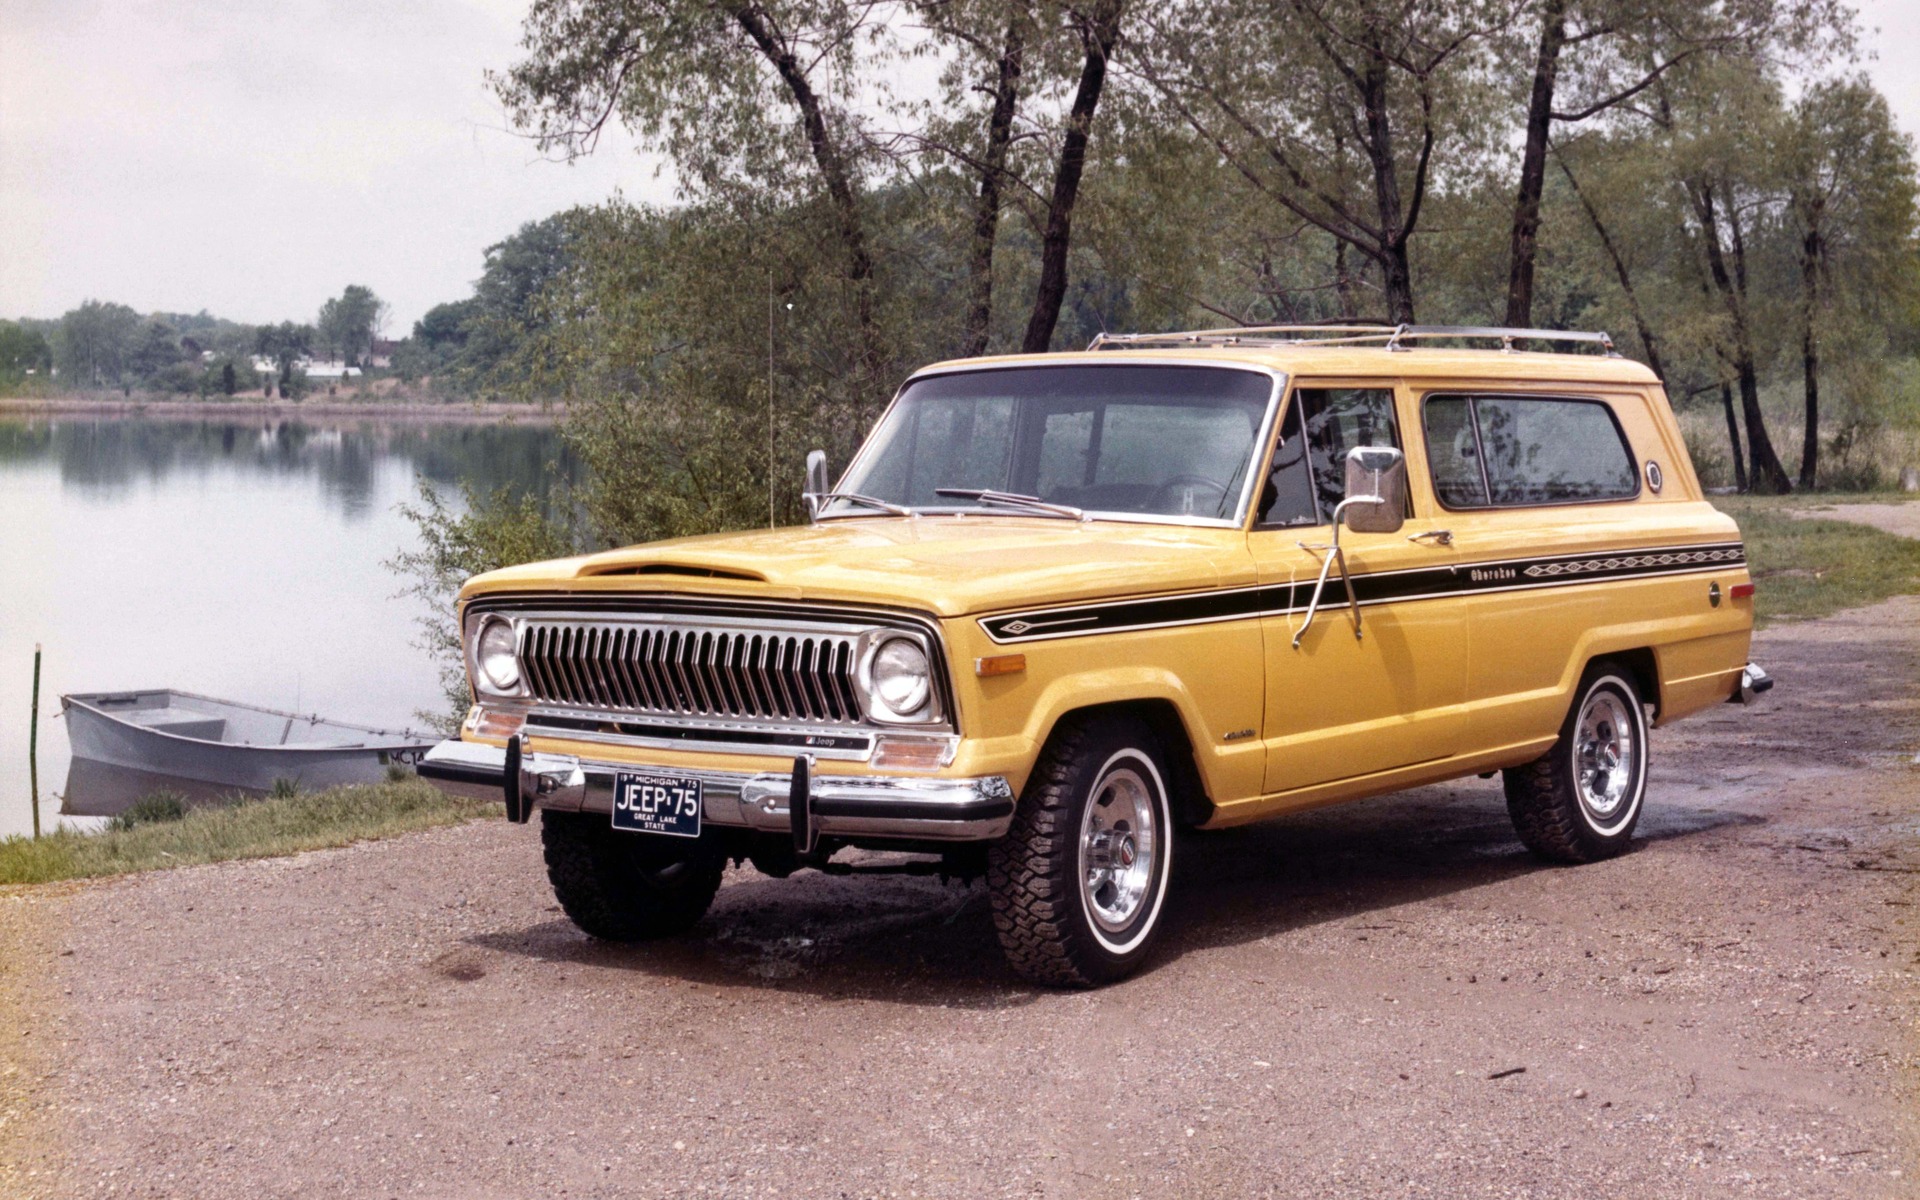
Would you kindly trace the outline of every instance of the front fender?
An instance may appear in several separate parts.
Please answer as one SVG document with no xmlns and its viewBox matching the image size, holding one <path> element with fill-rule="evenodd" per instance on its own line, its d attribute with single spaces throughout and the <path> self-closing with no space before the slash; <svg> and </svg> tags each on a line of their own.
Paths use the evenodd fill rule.
<svg viewBox="0 0 1920 1200">
<path fill-rule="evenodd" d="M 1264 746 L 1258 733 L 1263 718 L 1265 673 L 1263 644 L 1258 622 L 1237 622 L 1029 643 L 1011 647 L 993 645 L 972 622 L 953 622 L 948 635 L 967 770 L 992 769 L 1021 787 L 1052 730 L 1069 714 L 1086 708 L 1142 701 L 1165 702 L 1178 715 L 1190 742 L 1205 788 L 1215 802 L 1257 794 L 1264 771 Z M 1026 668 L 1018 673 L 983 677 L 975 672 L 976 659 L 1012 653 L 1024 654 Z"/>
</svg>

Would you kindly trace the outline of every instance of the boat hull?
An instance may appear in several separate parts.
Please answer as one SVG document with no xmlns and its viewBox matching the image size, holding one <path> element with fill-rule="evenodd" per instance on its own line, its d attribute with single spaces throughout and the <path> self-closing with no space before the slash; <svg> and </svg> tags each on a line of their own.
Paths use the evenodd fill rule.
<svg viewBox="0 0 1920 1200">
<path fill-rule="evenodd" d="M 131 801 L 126 794 L 136 786 L 150 792 L 171 786 L 194 799 L 230 794 L 264 794 L 281 785 L 307 790 L 383 780 L 394 763 L 411 763 L 433 743 L 336 723 L 169 692 L 62 697 L 74 767 L 69 779 L 68 810 L 77 813 L 117 811 Z"/>
</svg>

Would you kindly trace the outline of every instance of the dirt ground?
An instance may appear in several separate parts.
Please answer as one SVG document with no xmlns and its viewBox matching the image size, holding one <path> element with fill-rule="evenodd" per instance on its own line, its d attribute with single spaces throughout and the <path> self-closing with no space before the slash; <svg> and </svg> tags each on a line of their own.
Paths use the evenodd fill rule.
<svg viewBox="0 0 1920 1200">
<path fill-rule="evenodd" d="M 1654 734 L 1655 776 L 1637 851 L 1601 865 L 1553 870 L 1528 859 L 1509 830 L 1497 781 L 1469 780 L 1182 843 L 1171 934 L 1142 976 L 1095 994 L 1035 991 L 1000 965 L 982 891 L 921 880 L 731 875 L 711 915 L 688 940 L 642 949 L 593 945 L 562 919 L 544 885 L 534 831 L 492 822 L 282 860 L 179 870 L 81 887 L 34 900 L 60 1015 L 41 1047 L 54 1073 L 35 1095 L 56 1132 L 36 1141 L 11 1182 L 27 1194 L 84 1197 L 1193 1196 L 1911 1196 L 1920 1190 L 1920 765 L 1920 598 L 1763 632 L 1755 654 L 1781 681 L 1762 708 L 1727 707 Z"/>
<path fill-rule="evenodd" d="M 1883 503 L 1850 503 L 1789 510 L 1793 516 L 1848 521 L 1863 524 L 1900 536 L 1920 539 L 1920 502 L 1907 501 Z"/>
</svg>

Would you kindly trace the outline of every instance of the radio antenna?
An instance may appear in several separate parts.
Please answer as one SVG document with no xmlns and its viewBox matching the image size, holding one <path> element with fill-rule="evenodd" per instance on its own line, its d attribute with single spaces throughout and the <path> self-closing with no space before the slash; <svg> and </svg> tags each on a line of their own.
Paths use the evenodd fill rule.
<svg viewBox="0 0 1920 1200">
<path fill-rule="evenodd" d="M 766 277 L 766 528 L 774 528 L 774 273 L 769 268 Z"/>
</svg>

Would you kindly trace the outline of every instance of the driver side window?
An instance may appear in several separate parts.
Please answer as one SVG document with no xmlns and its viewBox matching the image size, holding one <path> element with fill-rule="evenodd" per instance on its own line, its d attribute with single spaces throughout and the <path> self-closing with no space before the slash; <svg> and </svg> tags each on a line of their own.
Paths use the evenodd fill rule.
<svg viewBox="0 0 1920 1200">
<path fill-rule="evenodd" d="M 1336 506 L 1345 498 L 1345 461 L 1348 451 L 1359 446 L 1401 447 L 1392 388 L 1298 388 L 1292 393 L 1283 419 L 1268 481 L 1261 498 L 1260 528 L 1329 524 Z"/>
</svg>

